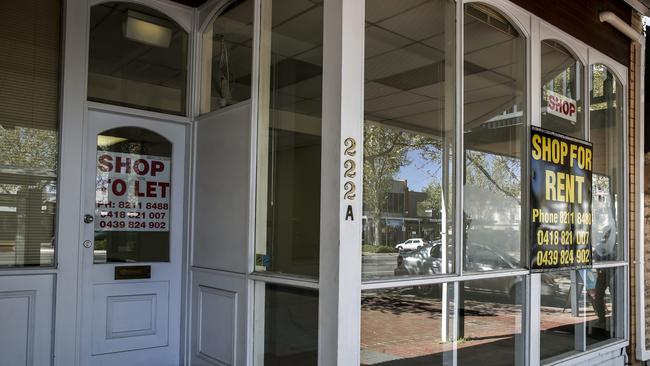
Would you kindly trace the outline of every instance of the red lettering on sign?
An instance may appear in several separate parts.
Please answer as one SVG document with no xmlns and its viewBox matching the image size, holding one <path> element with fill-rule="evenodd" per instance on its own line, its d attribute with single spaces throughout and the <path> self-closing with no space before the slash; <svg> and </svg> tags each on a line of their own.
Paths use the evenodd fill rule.
<svg viewBox="0 0 650 366">
<path fill-rule="evenodd" d="M 151 164 L 151 174 L 152 176 L 156 176 L 156 173 L 164 171 L 164 164 L 163 162 L 154 160 Z"/>
<path fill-rule="evenodd" d="M 140 191 L 140 181 L 135 181 L 134 187 L 135 195 L 138 197 L 144 197 L 145 195 L 144 193 Z"/>
<path fill-rule="evenodd" d="M 131 173 L 131 159 L 129 158 L 124 159 L 127 161 L 123 162 L 122 161 L 122 157 L 118 155 L 115 159 L 115 172 L 120 174 L 123 166 L 125 169 L 125 173 Z"/>
<path fill-rule="evenodd" d="M 169 187 L 169 183 L 167 182 L 159 182 L 158 184 L 161 188 L 161 196 L 162 198 L 166 198 Z"/>
<path fill-rule="evenodd" d="M 148 197 L 157 197 L 156 190 L 157 186 L 157 182 L 147 182 L 147 186 L 146 195 Z"/>
<path fill-rule="evenodd" d="M 548 109 L 561 113 L 570 117 L 576 112 L 576 106 L 572 103 L 562 100 L 556 96 L 552 95 L 548 95 Z"/>
<path fill-rule="evenodd" d="M 113 169 L 112 158 L 110 155 L 101 155 L 98 160 L 99 165 L 98 167 L 100 171 L 107 172 L 111 171 Z"/>
<path fill-rule="evenodd" d="M 112 183 L 112 190 L 113 194 L 117 196 L 121 196 L 125 193 L 127 189 L 127 185 L 125 181 L 121 179 L 114 179 Z"/>
<path fill-rule="evenodd" d="M 139 175 L 146 175 L 149 171 L 149 165 L 147 161 L 143 159 L 137 159 L 133 164 L 133 170 Z"/>
</svg>

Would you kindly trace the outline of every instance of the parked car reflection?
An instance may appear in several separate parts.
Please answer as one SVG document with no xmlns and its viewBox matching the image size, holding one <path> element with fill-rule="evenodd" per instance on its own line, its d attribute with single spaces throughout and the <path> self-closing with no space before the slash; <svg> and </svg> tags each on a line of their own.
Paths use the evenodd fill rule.
<svg viewBox="0 0 650 366">
<path fill-rule="evenodd" d="M 417 250 L 400 253 L 397 257 L 397 266 L 394 271 L 395 276 L 422 276 L 442 274 L 442 249 L 441 240 L 428 244 Z M 469 242 L 466 252 L 471 253 L 472 259 L 467 272 L 477 272 L 518 269 L 518 260 L 510 255 L 481 244 Z M 486 279 L 479 279 L 466 282 L 466 290 L 478 293 L 500 294 L 512 301 L 516 301 L 517 288 L 523 277 L 508 276 Z M 553 273 L 542 273 L 541 278 L 541 293 L 544 301 L 552 302 L 563 301 L 566 295 L 566 290 L 560 287 Z M 428 286 L 418 288 L 421 293 L 430 293 Z"/>
</svg>

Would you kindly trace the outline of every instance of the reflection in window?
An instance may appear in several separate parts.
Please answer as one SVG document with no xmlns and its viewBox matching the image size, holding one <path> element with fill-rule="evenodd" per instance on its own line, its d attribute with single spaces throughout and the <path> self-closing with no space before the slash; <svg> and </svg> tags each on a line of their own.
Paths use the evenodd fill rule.
<svg viewBox="0 0 650 366">
<path fill-rule="evenodd" d="M 300 289 L 266 283 L 264 297 L 264 350 L 263 362 L 260 366 L 279 366 L 292 365 L 299 366 L 317 366 L 318 342 L 318 293 L 313 290 Z"/>
<path fill-rule="evenodd" d="M 186 111 L 188 46 L 188 34 L 168 17 L 159 12 L 140 5 L 113 2 L 96 5 L 91 8 L 88 82 L 88 100 L 108 103 L 144 109 L 184 115 Z"/>
<path fill-rule="evenodd" d="M 623 87 L 619 80 L 603 65 L 598 64 L 591 67 L 592 89 L 590 95 L 590 138 L 593 145 L 593 153 L 592 210 L 593 220 L 591 236 L 594 261 L 623 260 L 623 246 L 619 244 L 621 240 L 621 233 L 619 224 L 622 220 L 623 169 L 624 165 L 622 150 L 623 142 Z"/>
<path fill-rule="evenodd" d="M 60 21 L 61 7 L 60 1 L 37 1 L 3 2 L 0 11 L 0 20 L 2 37 L 0 43 L 0 125 L 0 266 L 52 266 L 54 261 L 55 217 L 57 206 L 58 119 L 59 89 Z"/>
<path fill-rule="evenodd" d="M 420 1 L 417 6 L 406 7 L 400 2 L 387 3 L 375 0 L 367 0 L 366 4 L 365 63 L 363 222 L 363 279 L 373 279 L 400 276 L 418 276 L 453 272 L 453 255 L 454 171 L 453 167 L 455 130 L 455 2 L 446 0 Z M 396 253 L 386 262 L 387 255 L 376 253 Z"/>
<path fill-rule="evenodd" d="M 594 269 L 542 274 L 542 282 L 540 322 L 540 343 L 541 359 L 547 363 L 566 357 L 570 354 L 584 351 L 603 342 L 617 337 L 616 329 L 619 313 L 616 304 L 618 293 L 616 277 L 617 269 L 612 267 L 607 269 Z"/>
<path fill-rule="evenodd" d="M 518 365 L 523 365 L 524 339 L 522 332 L 522 308 L 524 301 L 524 276 L 483 279 L 463 282 L 460 283 L 459 308 L 458 363 L 462 365 L 493 365 L 497 366 Z"/>
<path fill-rule="evenodd" d="M 551 40 L 546 40 L 541 43 L 541 81 L 542 85 L 541 116 L 541 127 L 578 138 L 584 138 L 584 120 L 582 107 L 583 95 L 583 72 L 584 68 L 581 62 L 559 43 Z"/>
<path fill-rule="evenodd" d="M 445 294 L 441 284 L 400 288 L 363 292 L 361 308 L 361 365 L 401 366 L 406 365 L 452 365 L 452 351 L 453 307 L 453 284 L 449 284 Z M 442 306 L 445 301 L 448 306 Z"/>
<path fill-rule="evenodd" d="M 320 171 L 321 149 L 321 121 L 323 10 L 322 4 L 299 0 L 270 1 L 262 10 L 262 42 L 260 60 L 260 88 L 257 190 L 256 270 L 318 277 L 320 227 Z"/>
<path fill-rule="evenodd" d="M 465 8 L 464 41 L 465 46 L 464 87 L 464 157 L 465 165 L 464 188 L 464 204 L 465 249 L 464 267 L 470 271 L 483 271 L 521 266 L 521 158 L 526 121 L 525 116 L 526 55 L 525 40 L 506 18 L 488 6 L 477 4 L 466 4 Z M 508 260 L 487 265 L 474 261 L 481 256 L 472 252 L 481 248 Z"/>
<path fill-rule="evenodd" d="M 94 263 L 121 262 L 168 262 L 170 257 L 171 167 L 172 144 L 168 140 L 154 132 L 139 127 L 123 127 L 102 132 L 97 138 L 97 158 L 94 229 Z"/>
<path fill-rule="evenodd" d="M 250 98 L 251 89 L 252 44 L 254 9 L 254 0 L 237 0 L 228 5 L 223 11 L 219 13 L 204 31 L 202 52 L 203 72 L 201 79 L 202 84 L 201 97 L 201 113 L 206 113 Z"/>
</svg>

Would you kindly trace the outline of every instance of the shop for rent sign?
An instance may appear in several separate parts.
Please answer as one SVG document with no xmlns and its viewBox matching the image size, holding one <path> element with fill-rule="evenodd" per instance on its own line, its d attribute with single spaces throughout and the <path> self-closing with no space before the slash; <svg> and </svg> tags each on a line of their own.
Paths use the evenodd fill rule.
<svg viewBox="0 0 650 366">
<path fill-rule="evenodd" d="M 592 145 L 588 142 L 532 126 L 530 144 L 531 148 L 530 169 L 531 184 L 530 189 L 531 198 L 530 227 L 530 267 L 532 272 L 541 272 L 556 269 L 589 267 L 592 263 L 591 227 L 592 223 L 591 203 L 592 199 L 592 178 L 593 158 Z"/>
<path fill-rule="evenodd" d="M 170 161 L 168 157 L 153 156 L 104 151 L 98 151 L 97 156 L 95 226 L 95 231 L 169 231 L 170 196 L 171 192 L 170 181 Z"/>
</svg>

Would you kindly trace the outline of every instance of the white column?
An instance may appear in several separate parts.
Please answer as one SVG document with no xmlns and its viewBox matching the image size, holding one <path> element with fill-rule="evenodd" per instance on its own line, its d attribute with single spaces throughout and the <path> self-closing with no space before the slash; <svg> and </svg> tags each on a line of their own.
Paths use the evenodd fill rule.
<svg viewBox="0 0 650 366">
<path fill-rule="evenodd" d="M 82 216 L 81 206 L 83 201 L 81 188 L 83 159 L 84 123 L 86 88 L 88 3 L 84 0 L 66 0 L 64 12 L 64 48 L 63 53 L 60 152 L 61 165 L 59 174 L 58 229 L 56 254 L 58 259 L 57 269 L 54 346 L 54 365 L 67 366 L 77 365 L 79 360 L 78 339 L 79 335 L 78 288 L 78 269 L 80 265 L 79 250 L 81 244 L 79 234 Z"/>
<path fill-rule="evenodd" d="M 362 222 L 363 112 L 364 0 L 326 0 L 324 4 L 323 99 L 321 189 L 319 311 L 319 366 L 359 365 L 360 343 L 361 238 Z"/>
</svg>

